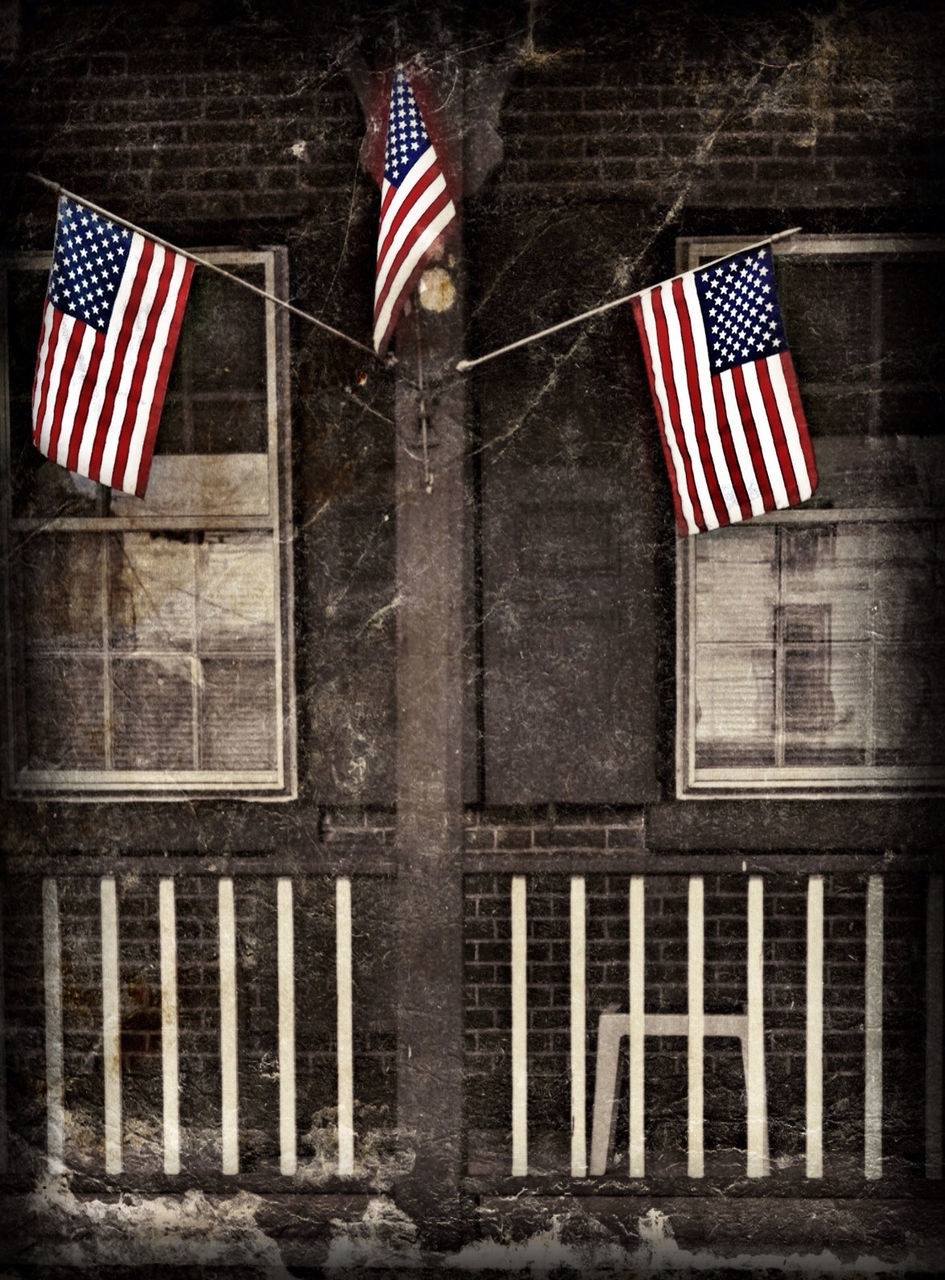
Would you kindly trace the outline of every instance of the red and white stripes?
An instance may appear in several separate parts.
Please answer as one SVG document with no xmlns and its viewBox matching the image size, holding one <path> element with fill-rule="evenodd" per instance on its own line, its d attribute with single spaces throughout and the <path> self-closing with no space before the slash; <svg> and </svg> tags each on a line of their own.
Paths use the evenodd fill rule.
<svg viewBox="0 0 945 1280">
<path fill-rule="evenodd" d="M 768 511 L 792 506 L 810 497 L 816 484 L 816 469 L 790 353 L 786 350 L 712 374 L 705 324 L 692 272 L 655 286 L 632 301 L 654 401 L 680 532 L 687 535 L 741 521 Z"/>
<path fill-rule="evenodd" d="M 398 65 L 391 82 L 385 133 L 385 150 L 376 258 L 373 336 L 375 350 L 381 355 L 386 349 L 407 298 L 423 265 L 456 214 L 443 169 L 405 69 Z"/>
<path fill-rule="evenodd" d="M 132 240 L 108 326 L 104 333 L 60 310 L 47 298 L 43 319 L 33 389 L 33 441 L 43 454 L 77 473 L 127 492 L 144 496 L 163 401 L 193 271 L 193 262 L 136 233 Z"/>
<path fill-rule="evenodd" d="M 416 270 L 455 215 L 455 207 L 447 192 L 445 179 L 439 168 L 434 150 L 431 146 L 413 167 L 405 181 L 398 188 L 384 179 L 379 228 L 374 311 L 374 344 L 377 351 L 383 351 L 389 339 Z"/>
</svg>

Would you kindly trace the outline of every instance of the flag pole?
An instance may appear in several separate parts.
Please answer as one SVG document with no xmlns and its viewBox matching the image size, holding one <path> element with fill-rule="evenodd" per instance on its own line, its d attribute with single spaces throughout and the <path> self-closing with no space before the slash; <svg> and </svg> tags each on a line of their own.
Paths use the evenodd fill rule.
<svg viewBox="0 0 945 1280">
<path fill-rule="evenodd" d="M 460 360 L 455 366 L 456 372 L 464 372 L 490 360 L 605 312 L 641 296 L 653 288 L 659 288 L 658 284 L 637 291 L 605 303 L 566 320 L 522 338 L 471 360 Z M 802 228 L 794 227 L 769 236 L 743 248 L 731 250 L 725 254 L 702 265 L 697 269 L 704 270 L 737 253 L 749 252 L 765 245 L 797 234 Z"/>
<path fill-rule="evenodd" d="M 165 240 L 158 236 L 70 191 L 38 174 L 28 173 L 28 177 L 60 195 L 64 196 L 102 216 L 147 238 L 167 249 L 221 276 L 277 305 L 364 352 L 390 368 L 396 362 L 396 357 L 381 358 L 372 348 L 297 307 L 224 269 L 212 262 Z"/>
</svg>

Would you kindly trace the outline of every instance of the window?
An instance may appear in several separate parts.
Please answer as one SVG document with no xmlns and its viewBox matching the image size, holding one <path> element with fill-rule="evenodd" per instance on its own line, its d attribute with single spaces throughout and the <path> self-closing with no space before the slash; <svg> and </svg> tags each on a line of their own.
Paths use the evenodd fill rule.
<svg viewBox="0 0 945 1280">
<path fill-rule="evenodd" d="M 285 797 L 294 791 L 294 720 L 292 709 L 290 562 L 285 317 L 277 308 L 207 270 L 196 270 L 157 439 L 147 496 L 143 501 L 80 478 L 42 457 L 30 442 L 29 399 L 49 257 L 20 254 L 6 271 L 7 383 L 3 501 L 5 616 L 8 645 L 5 716 L 9 732 L 5 774 L 11 794 L 182 798 L 211 793 Z M 284 250 L 203 255 L 270 293 L 287 288 Z"/>
<path fill-rule="evenodd" d="M 881 795 L 940 790 L 945 779 L 945 694 L 940 674 L 945 662 L 945 530 L 941 513 L 945 486 L 945 361 L 945 244 L 934 240 L 854 237 L 841 240 L 801 236 L 776 247 L 779 292 L 821 479 L 814 496 L 800 507 L 680 541 L 678 549 L 678 789 L 681 796 L 784 795 Z M 683 270 L 739 247 L 731 241 L 681 241 Z"/>
</svg>

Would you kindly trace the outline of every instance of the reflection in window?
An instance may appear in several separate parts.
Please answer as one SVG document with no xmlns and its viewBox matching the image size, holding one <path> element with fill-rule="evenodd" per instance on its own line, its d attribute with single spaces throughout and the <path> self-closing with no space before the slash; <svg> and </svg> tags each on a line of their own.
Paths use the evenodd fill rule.
<svg viewBox="0 0 945 1280">
<path fill-rule="evenodd" d="M 690 582 L 696 588 L 690 677 L 695 695 L 693 746 L 695 771 L 748 771 L 745 781 L 761 781 L 796 770 L 827 772 L 845 766 L 875 772 L 877 779 L 908 781 L 908 773 L 945 775 L 945 745 L 940 729 L 945 711 L 945 694 L 937 675 L 945 659 L 942 581 L 944 536 L 941 521 L 887 522 L 864 519 L 810 528 L 785 526 L 739 527 L 690 540 Z"/>
</svg>

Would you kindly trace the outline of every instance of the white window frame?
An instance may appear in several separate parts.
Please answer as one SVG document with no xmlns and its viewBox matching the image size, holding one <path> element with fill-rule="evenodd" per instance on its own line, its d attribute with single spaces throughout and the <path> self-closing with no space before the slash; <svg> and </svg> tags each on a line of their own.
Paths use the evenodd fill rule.
<svg viewBox="0 0 945 1280">
<path fill-rule="evenodd" d="M 755 798 L 768 799 L 856 798 L 887 799 L 908 795 L 945 793 L 945 771 L 939 768 L 862 765 L 836 766 L 744 766 L 696 767 L 696 699 L 688 661 L 695 644 L 696 583 L 695 564 L 698 538 L 713 537 L 711 532 L 677 540 L 676 573 L 676 796 L 682 800 Z M 798 235 L 772 246 L 776 256 L 791 257 L 888 255 L 927 252 L 945 254 L 945 239 L 929 236 L 881 236 L 849 234 L 837 237 Z M 827 510 L 806 507 L 768 513 L 752 519 L 751 525 L 811 526 L 852 522 L 909 521 L 940 518 L 942 513 L 920 508 L 831 508 Z M 681 237 L 677 242 L 677 273 L 736 251 L 761 236 L 733 237 Z M 792 337 L 788 318 L 788 341 Z"/>
<path fill-rule="evenodd" d="M 155 455 L 147 499 L 153 506 L 147 514 L 136 511 L 136 500 L 114 493 L 120 515 L 15 519 L 12 512 L 7 324 L 0 334 L 0 478 L 0 547 L 5 567 L 9 565 L 11 536 L 40 528 L 45 532 L 113 534 L 130 531 L 268 533 L 274 562 L 275 762 L 273 769 L 141 770 L 16 769 L 14 657 L 9 651 L 5 662 L 3 719 L 8 744 L 2 760 L 3 789 L 10 798 L 47 798 L 68 801 L 114 801 L 150 799 L 186 801 L 223 796 L 279 801 L 293 799 L 297 793 L 290 448 L 289 328 L 287 311 L 261 298 L 257 301 L 265 316 L 267 454 L 187 455 L 183 466 L 174 455 Z M 211 468 L 224 456 L 257 481 L 242 513 L 173 511 L 174 503 L 162 504 L 162 487 L 167 494 L 194 474 Z M 288 294 L 288 253 L 281 245 L 253 251 L 201 249 L 201 257 L 229 271 L 262 266 L 265 291 L 283 298 Z M 49 272 L 51 254 L 25 252 L 5 256 L 0 262 L 0 316 L 7 317 L 7 272 L 13 269 Z M 3 624 L 8 637 L 12 626 L 9 569 L 0 573 Z M 267 476 L 259 476 L 258 458 L 267 458 Z M 168 468 L 164 487 L 161 483 L 162 464 Z"/>
</svg>

